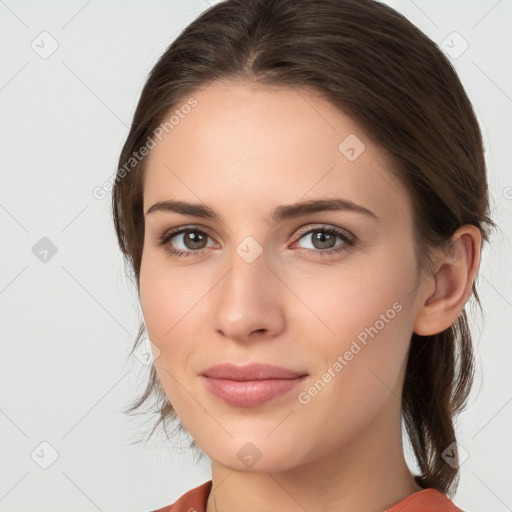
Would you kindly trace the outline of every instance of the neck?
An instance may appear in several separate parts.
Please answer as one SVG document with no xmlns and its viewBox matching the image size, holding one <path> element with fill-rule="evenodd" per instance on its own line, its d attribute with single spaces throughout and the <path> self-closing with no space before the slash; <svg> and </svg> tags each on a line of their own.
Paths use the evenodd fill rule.
<svg viewBox="0 0 512 512">
<path fill-rule="evenodd" d="M 325 512 L 382 512 L 414 493 L 423 489 L 416 484 L 404 458 L 399 410 L 388 405 L 377 418 L 362 431 L 358 431 L 352 438 L 337 450 L 330 450 L 321 456 L 284 471 L 246 472 L 235 471 L 212 461 L 212 490 L 208 499 L 206 512 L 251 512 L 267 510 L 278 510 L 282 512 L 321 510 Z M 394 413 L 394 421 L 390 421 L 390 412 Z M 391 395 L 390 400 L 397 399 Z"/>
</svg>

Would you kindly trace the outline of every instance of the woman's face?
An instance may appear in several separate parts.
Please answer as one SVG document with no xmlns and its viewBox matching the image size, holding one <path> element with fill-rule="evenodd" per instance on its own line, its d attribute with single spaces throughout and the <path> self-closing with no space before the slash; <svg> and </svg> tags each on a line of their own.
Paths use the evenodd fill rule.
<svg viewBox="0 0 512 512">
<path fill-rule="evenodd" d="M 419 306 L 419 281 L 413 249 L 411 209 L 405 191 L 385 167 L 384 156 L 351 119 L 320 98 L 302 90 L 268 88 L 239 83 L 230 85 L 216 83 L 193 95 L 194 100 L 177 107 L 172 129 L 161 130 L 149 157 L 144 186 L 145 237 L 140 277 L 140 295 L 149 338 L 160 351 L 154 362 L 162 385 L 177 415 L 204 452 L 215 462 L 237 470 L 283 470 L 332 454 L 389 436 L 390 425 L 399 429 L 401 391 L 409 343 Z M 255 362 L 280 366 L 307 375 L 300 380 L 274 382 L 274 390 L 290 383 L 290 390 L 265 401 L 260 395 L 226 401 L 211 392 L 212 379 L 202 375 L 210 366 L 228 362 L 242 366 Z M 343 200 L 360 208 L 300 209 L 295 205 L 317 201 Z M 146 214 L 155 204 L 174 201 L 196 205 L 180 212 L 169 204 Z M 158 245 L 160 238 L 179 227 L 187 230 L 167 238 L 166 245 Z M 196 210 L 200 207 L 213 215 L 207 216 Z"/>
</svg>

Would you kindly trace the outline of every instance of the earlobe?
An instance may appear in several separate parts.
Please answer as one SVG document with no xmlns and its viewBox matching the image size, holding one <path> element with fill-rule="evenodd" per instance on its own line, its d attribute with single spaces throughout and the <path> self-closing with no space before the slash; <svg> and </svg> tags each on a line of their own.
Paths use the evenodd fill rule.
<svg viewBox="0 0 512 512">
<path fill-rule="evenodd" d="M 439 262 L 429 280 L 433 279 L 435 284 L 433 293 L 431 285 L 420 299 L 421 304 L 413 329 L 415 333 L 423 336 L 437 334 L 452 326 L 457 320 L 469 297 L 480 262 L 481 234 L 478 228 L 472 225 L 464 225 L 457 230 L 452 237 L 452 243 L 450 252 L 441 252 Z"/>
</svg>

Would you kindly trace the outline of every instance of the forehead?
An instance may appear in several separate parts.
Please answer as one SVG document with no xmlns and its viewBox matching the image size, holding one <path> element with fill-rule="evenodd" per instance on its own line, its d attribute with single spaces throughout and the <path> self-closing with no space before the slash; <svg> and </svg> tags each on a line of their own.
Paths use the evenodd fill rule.
<svg viewBox="0 0 512 512">
<path fill-rule="evenodd" d="M 224 209 L 234 208 L 247 211 L 250 203 L 252 209 L 317 197 L 335 195 L 363 204 L 382 216 L 407 215 L 408 200 L 400 182 L 386 169 L 387 163 L 384 152 L 373 143 L 351 118 L 311 90 L 271 87 L 247 83 L 215 83 L 193 93 L 164 117 L 164 123 L 174 113 L 174 122 L 165 129 L 149 154 L 144 182 L 144 212 L 155 202 L 171 198 L 204 203 Z M 190 108 L 181 108 L 185 105 L 195 105 Z"/>
</svg>

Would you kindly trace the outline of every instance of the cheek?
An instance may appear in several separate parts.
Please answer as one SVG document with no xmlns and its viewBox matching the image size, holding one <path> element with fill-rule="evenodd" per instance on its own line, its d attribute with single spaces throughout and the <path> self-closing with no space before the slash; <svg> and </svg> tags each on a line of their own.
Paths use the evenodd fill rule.
<svg viewBox="0 0 512 512">
<path fill-rule="evenodd" d="M 308 429 L 324 431 L 327 451 L 329 439 L 338 438 L 348 440 L 367 424 L 385 407 L 399 408 L 403 372 L 405 368 L 410 337 L 412 308 L 410 304 L 410 293 L 414 275 L 414 267 L 407 258 L 400 262 L 400 276 L 389 269 L 397 268 L 395 256 L 390 253 L 389 258 L 380 257 L 380 264 L 359 265 L 357 271 L 340 271 L 337 276 L 331 272 L 330 278 L 310 279 L 303 283 L 298 295 L 308 297 L 307 304 L 310 310 L 315 312 L 307 322 L 296 319 L 303 339 L 315 340 L 315 348 L 309 343 L 301 346 L 302 353 L 311 363 L 314 375 L 310 382 L 311 387 L 302 389 L 302 397 L 304 421 Z"/>
<path fill-rule="evenodd" d="M 194 314 L 194 304 L 199 308 L 198 299 L 202 295 L 198 290 L 194 291 L 184 278 L 183 273 L 176 272 L 164 267 L 156 258 L 147 257 L 142 261 L 140 276 L 140 297 L 143 314 L 149 339 L 158 347 L 159 352 L 154 361 L 155 368 L 162 387 L 175 412 L 182 421 L 188 417 L 190 406 L 182 386 L 187 382 L 187 374 L 189 370 L 190 355 L 195 352 L 194 347 L 197 343 L 197 333 L 193 332 L 190 320 Z"/>
<path fill-rule="evenodd" d="M 149 338 L 160 349 L 160 357 L 154 362 L 157 368 L 164 364 L 170 370 L 182 372 L 189 371 L 189 357 L 204 340 L 204 336 L 199 336 L 199 331 L 205 333 L 205 322 L 207 311 L 207 296 L 212 287 L 212 282 L 207 274 L 208 270 L 195 269 L 191 278 L 191 272 L 166 264 L 165 257 L 157 253 L 152 253 L 144 256 L 141 264 L 140 281 L 140 300 L 145 323 Z"/>
<path fill-rule="evenodd" d="M 381 314 L 386 315 L 386 311 L 400 309 L 395 303 L 400 303 L 404 308 L 412 295 L 408 297 L 413 287 L 412 266 L 406 261 L 401 261 L 398 265 L 395 259 L 390 256 L 387 261 L 383 258 L 376 258 L 375 262 L 368 261 L 363 264 L 351 265 L 350 268 L 340 265 L 339 270 L 329 268 L 324 272 L 311 276 L 295 278 L 297 295 L 303 299 L 306 310 L 317 314 L 317 323 L 323 324 L 323 330 L 327 336 L 339 340 L 340 337 L 353 336 L 363 329 L 379 320 Z M 396 267 L 400 268 L 400 272 L 396 272 Z"/>
<path fill-rule="evenodd" d="M 372 377 L 374 384 L 380 375 L 385 383 L 394 384 L 399 373 L 406 355 L 412 330 L 412 302 L 415 271 L 414 261 L 407 248 L 378 251 L 365 261 L 359 261 L 349 268 L 341 264 L 338 271 L 329 267 L 314 276 L 298 279 L 295 291 L 299 297 L 304 297 L 305 308 L 301 309 L 302 320 L 299 319 L 298 307 L 295 322 L 302 325 L 301 332 L 311 332 L 305 338 L 318 340 L 315 344 L 315 355 L 318 365 L 315 369 L 321 375 L 342 355 L 347 363 L 343 371 L 351 387 L 363 389 L 371 383 L 371 370 L 377 375 Z M 308 346 L 303 346 L 304 353 L 308 353 Z"/>
<path fill-rule="evenodd" d="M 189 303 L 193 296 L 197 296 L 198 291 L 193 289 L 198 286 L 198 280 L 186 280 L 183 273 L 166 265 L 166 257 L 163 253 L 163 249 L 153 250 L 144 251 L 141 263 L 140 278 L 140 297 L 144 318 L 150 339 L 153 335 L 155 341 L 159 340 L 161 344 L 166 339 L 171 339 L 176 328 L 182 328 L 186 321 L 179 324 L 180 320 L 185 318 L 186 312 L 192 308 Z M 166 347 L 160 346 L 161 351 Z"/>
</svg>

